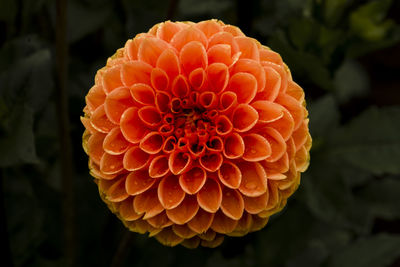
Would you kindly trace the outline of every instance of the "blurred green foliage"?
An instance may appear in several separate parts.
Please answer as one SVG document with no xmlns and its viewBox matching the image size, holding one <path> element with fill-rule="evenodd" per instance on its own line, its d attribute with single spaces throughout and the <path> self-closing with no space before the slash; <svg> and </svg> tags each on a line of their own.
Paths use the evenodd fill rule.
<svg viewBox="0 0 400 267">
<path fill-rule="evenodd" d="M 384 85 L 373 81 L 388 78 L 387 72 L 398 73 L 399 65 L 376 72 L 371 69 L 373 55 L 391 47 L 399 48 L 400 27 L 394 18 L 400 14 L 399 5 L 390 0 L 306 0 L 248 0 L 248 11 L 237 8 L 240 1 L 218 0 L 197 1 L 191 0 L 179 0 L 175 9 L 169 10 L 172 1 L 148 0 L 144 1 L 70 0 L 68 4 L 68 21 L 69 69 L 68 92 L 75 171 L 74 179 L 77 240 L 76 244 L 77 266 L 109 266 L 126 231 L 122 225 L 101 201 L 87 169 L 87 159 L 81 147 L 82 126 L 79 120 L 84 104 L 84 97 L 93 83 L 95 72 L 128 39 L 170 16 L 175 20 L 199 20 L 217 17 L 227 23 L 250 25 L 250 31 L 245 33 L 256 38 L 280 53 L 291 69 L 294 79 L 305 89 L 310 115 L 310 124 L 313 141 L 310 169 L 302 176 L 301 186 L 280 214 L 273 216 L 265 229 L 241 238 L 228 238 L 220 248 L 188 250 L 182 247 L 168 248 L 149 238 L 135 233 L 122 260 L 123 266 L 261 266 L 383 267 L 400 265 L 400 100 L 395 100 L 395 107 L 374 100 L 376 92 L 387 92 Z M 2 0 L 0 6 L 0 160 L 4 205 L 2 210 L 7 231 L 12 263 L 16 266 L 63 266 L 66 262 L 63 246 L 62 186 L 61 179 L 55 93 L 55 2 L 50 0 Z M 387 93 L 383 99 L 396 97 Z M 252 16 L 241 16 L 243 11 Z"/>
</svg>

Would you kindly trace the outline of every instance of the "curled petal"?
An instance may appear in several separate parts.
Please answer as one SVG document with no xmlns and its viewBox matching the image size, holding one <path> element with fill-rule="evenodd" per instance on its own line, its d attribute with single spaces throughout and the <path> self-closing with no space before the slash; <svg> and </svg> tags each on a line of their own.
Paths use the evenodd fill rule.
<svg viewBox="0 0 400 267">
<path fill-rule="evenodd" d="M 156 65 L 157 60 L 163 51 L 169 48 L 169 44 L 166 42 L 160 39 L 156 38 L 145 38 L 141 43 L 138 50 L 138 59 L 147 63 L 148 63 L 153 66 L 157 66 Z"/>
<path fill-rule="evenodd" d="M 189 74 L 190 73 L 195 69 L 200 68 L 205 69 L 208 64 L 208 60 L 205 48 L 204 48 L 203 44 L 197 41 L 192 41 L 183 46 L 180 52 L 179 58 L 185 72 Z"/>
<path fill-rule="evenodd" d="M 223 195 L 221 205 L 221 209 L 224 214 L 228 217 L 234 220 L 238 220 L 242 217 L 244 209 L 244 204 L 243 199 L 238 191 L 224 187 L 222 195 Z"/>
<path fill-rule="evenodd" d="M 104 103 L 106 96 L 104 91 L 101 85 L 94 85 L 89 91 L 85 99 L 86 101 L 86 103 L 90 110 L 93 111 L 98 107 Z"/>
<path fill-rule="evenodd" d="M 284 115 L 284 110 L 282 106 L 273 102 L 267 101 L 263 101 L 259 100 L 261 101 L 256 101 L 251 104 L 252 107 L 256 109 L 259 115 L 259 120 L 257 120 L 261 123 L 267 123 L 275 121 L 283 117 Z"/>
<path fill-rule="evenodd" d="M 249 59 L 239 59 L 233 67 L 232 72 L 233 73 L 243 72 L 251 74 L 256 78 L 257 82 L 257 92 L 260 92 L 264 90 L 266 82 L 266 77 L 264 69 L 257 61 Z"/>
<path fill-rule="evenodd" d="M 123 170 L 123 166 L 122 162 L 123 158 L 123 155 L 113 155 L 106 153 L 104 153 L 100 161 L 100 171 L 106 174 L 113 174 L 118 173 Z"/>
<path fill-rule="evenodd" d="M 184 239 L 175 234 L 172 230 L 168 228 L 169 229 L 164 229 L 154 237 L 161 243 L 167 246 L 175 246 L 181 243 Z"/>
<path fill-rule="evenodd" d="M 145 106 L 147 107 L 143 107 L 138 110 L 138 115 L 140 119 L 144 124 L 145 125 L 150 128 L 155 129 L 161 124 L 161 120 L 162 118 L 160 114 L 156 108 L 151 106 Z"/>
<path fill-rule="evenodd" d="M 134 100 L 138 103 L 144 105 L 153 105 L 155 101 L 155 95 L 154 91 L 149 85 L 141 83 L 136 83 L 130 88 L 131 94 Z"/>
<path fill-rule="evenodd" d="M 234 130 L 235 130 L 239 132 L 245 132 L 251 129 L 257 122 L 259 118 L 258 112 L 252 107 L 250 105 L 244 104 L 239 104 L 234 110 L 232 115 L 232 119 Z"/>
<path fill-rule="evenodd" d="M 207 43 L 208 43 L 206 35 L 201 31 L 195 27 L 194 26 L 190 26 L 187 28 L 182 30 L 175 35 L 171 40 L 170 44 L 176 48 L 179 52 L 187 43 L 194 41 L 197 41 L 201 43 L 204 47 L 207 47 Z"/>
<path fill-rule="evenodd" d="M 243 196 L 244 204 L 244 208 L 248 213 L 253 214 L 257 214 L 266 209 L 268 202 L 269 195 L 269 191 L 267 190 L 265 193 L 260 196 L 256 197 L 251 197 Z"/>
<path fill-rule="evenodd" d="M 289 169 L 289 157 L 287 153 L 286 152 L 283 156 L 276 161 L 273 162 L 263 161 L 261 163 L 265 169 L 267 173 L 268 179 L 271 179 L 271 175 L 273 178 L 273 174 L 281 174 L 287 172 Z"/>
<path fill-rule="evenodd" d="M 231 46 L 227 44 L 218 44 L 209 48 L 208 53 L 207 51 L 208 60 L 209 64 L 217 63 L 221 63 L 227 66 L 230 66 L 233 62 L 233 60 L 231 54 Z"/>
<path fill-rule="evenodd" d="M 210 138 L 206 145 L 207 145 L 207 150 L 213 152 L 222 152 L 223 150 L 223 141 L 221 137 L 217 136 L 214 136 Z"/>
<path fill-rule="evenodd" d="M 138 114 L 138 109 L 134 107 L 130 107 L 132 108 L 129 108 L 122 114 L 120 124 L 121 129 L 122 133 L 126 139 L 130 142 L 135 144 L 140 142 L 141 140 L 145 135 L 147 131 L 145 127 L 141 121 Z"/>
<path fill-rule="evenodd" d="M 100 171 L 100 166 L 96 164 L 93 160 L 90 159 L 89 161 L 89 165 L 90 173 L 95 179 L 99 179 L 100 181 L 104 180 L 104 181 L 108 180 L 112 180 L 116 178 L 117 176 L 117 174 L 105 174 Z"/>
<path fill-rule="evenodd" d="M 151 178 L 148 174 L 148 170 L 137 170 L 139 171 L 134 171 L 129 174 L 128 175 L 126 179 L 125 185 L 126 191 L 129 195 L 138 195 L 146 191 L 152 187 L 156 181 L 156 179 Z"/>
<path fill-rule="evenodd" d="M 258 161 L 263 160 L 267 158 L 271 155 L 272 152 L 270 143 L 262 136 L 261 135 L 252 133 L 247 135 L 243 136 L 243 140 L 245 145 L 245 151 L 243 155 L 243 159 L 247 161 Z"/>
<path fill-rule="evenodd" d="M 240 157 L 243 155 L 245 148 L 244 142 L 241 136 L 237 133 L 233 133 L 225 138 L 224 144 L 224 148 L 223 152 L 225 157 L 229 159 L 235 159 Z"/>
<path fill-rule="evenodd" d="M 273 128 L 268 127 L 264 127 L 266 128 L 261 129 L 259 133 L 268 140 L 269 145 L 270 143 L 271 149 L 271 155 L 265 160 L 272 163 L 282 157 L 285 153 L 287 149 L 287 145 L 286 145 L 285 141 L 279 132 Z"/>
<path fill-rule="evenodd" d="M 207 212 L 202 209 L 199 209 L 194 218 L 187 223 L 188 227 L 195 232 L 199 234 L 204 233 L 208 230 L 212 223 L 215 214 Z"/>
<path fill-rule="evenodd" d="M 186 195 L 185 199 L 176 207 L 172 209 L 167 209 L 166 213 L 169 219 L 173 222 L 180 225 L 184 224 L 190 221 L 196 214 L 199 209 L 199 206 L 194 196 Z"/>
<path fill-rule="evenodd" d="M 160 91 L 159 90 L 156 94 L 155 99 L 155 106 L 160 113 L 164 113 L 168 112 L 169 108 L 170 96 L 168 93 Z"/>
<path fill-rule="evenodd" d="M 238 45 L 241 52 L 242 52 L 240 58 L 244 58 L 251 59 L 258 61 L 259 61 L 260 57 L 259 54 L 259 50 L 256 43 L 254 39 L 247 37 L 243 36 L 239 36 L 234 38 L 236 41 Z"/>
<path fill-rule="evenodd" d="M 165 141 L 162 148 L 163 152 L 167 153 L 167 154 L 171 153 L 175 150 L 176 138 L 173 136 L 169 136 Z"/>
<path fill-rule="evenodd" d="M 204 185 L 201 190 L 197 193 L 197 201 L 200 207 L 204 210 L 211 213 L 215 213 L 220 207 L 222 200 L 222 191 L 220 186 L 218 182 L 213 179 L 207 179 L 206 183 Z"/>
<path fill-rule="evenodd" d="M 233 232 L 236 227 L 238 223 L 238 221 L 230 218 L 220 211 L 215 214 L 211 227 L 211 229 L 218 233 L 225 234 Z"/>
<path fill-rule="evenodd" d="M 108 188 L 106 195 L 106 199 L 111 202 L 120 202 L 128 198 L 129 196 L 126 191 L 125 188 L 125 176 L 120 176 L 122 177 L 116 180 L 113 180 L 113 184 Z"/>
<path fill-rule="evenodd" d="M 159 91 L 165 91 L 168 89 L 169 83 L 169 78 L 167 74 L 163 69 L 159 68 L 153 68 L 151 72 L 151 84 L 153 88 Z"/>
<path fill-rule="evenodd" d="M 219 109 L 220 113 L 227 114 L 229 114 L 237 105 L 237 97 L 235 93 L 234 92 L 226 91 L 227 92 L 223 92 L 220 97 Z"/>
<path fill-rule="evenodd" d="M 123 84 L 121 80 L 121 67 L 122 66 L 119 65 L 109 68 L 104 72 L 103 77 L 102 85 L 103 89 L 105 92 L 107 94 L 111 92 L 115 89 L 119 87 L 123 86 Z"/>
<path fill-rule="evenodd" d="M 151 158 L 150 154 L 149 154 L 145 152 L 139 147 L 138 146 L 134 146 L 127 150 L 125 154 L 124 153 L 123 164 L 124 168 L 129 171 L 134 171 L 142 169 L 147 166 L 150 162 Z"/>
<path fill-rule="evenodd" d="M 291 96 L 297 100 L 301 103 L 303 103 L 304 99 L 304 92 L 302 88 L 296 83 L 293 81 L 289 80 L 288 83 L 286 93 L 287 94 Z"/>
<path fill-rule="evenodd" d="M 190 171 L 186 172 L 179 177 L 179 183 L 182 189 L 188 194 L 195 194 L 203 187 L 205 183 L 207 178 L 206 171 L 203 169 L 199 167 L 193 167 Z"/>
<path fill-rule="evenodd" d="M 162 39 L 167 42 L 171 42 L 170 41 L 176 33 L 178 33 L 181 29 L 180 25 L 177 24 L 170 21 L 167 21 L 161 24 L 157 29 L 156 36 L 161 39 Z"/>
<path fill-rule="evenodd" d="M 225 25 L 221 28 L 223 28 L 223 31 L 231 33 L 234 37 L 240 36 L 244 36 L 243 32 L 238 27 L 231 25 Z"/>
<path fill-rule="evenodd" d="M 189 93 L 189 86 L 185 76 L 181 75 L 178 75 L 173 82 L 172 87 L 172 93 L 177 97 L 182 98 L 188 95 Z"/>
<path fill-rule="evenodd" d="M 231 55 L 233 55 L 240 51 L 237 43 L 232 34 L 227 32 L 219 32 L 215 34 L 209 39 L 209 45 L 210 49 L 214 46 L 219 44 L 223 44 L 228 45 L 231 47 Z"/>
<path fill-rule="evenodd" d="M 308 130 L 308 119 L 305 119 L 297 130 L 293 132 L 292 137 L 296 147 L 296 151 L 300 149 L 306 142 L 309 135 Z"/>
<path fill-rule="evenodd" d="M 200 165 L 206 170 L 210 172 L 214 172 L 218 170 L 218 169 L 221 165 L 223 161 L 223 158 L 221 154 L 219 153 L 209 153 L 211 154 L 207 154 L 201 157 L 199 161 Z"/>
<path fill-rule="evenodd" d="M 282 110 L 284 115 L 280 118 L 271 122 L 267 123 L 266 126 L 271 127 L 278 131 L 285 141 L 287 141 L 291 136 L 293 132 L 294 128 L 294 121 L 292 116 L 288 110 L 284 108 Z"/>
<path fill-rule="evenodd" d="M 164 155 L 159 155 L 161 156 L 158 156 L 153 159 L 152 160 L 149 167 L 149 173 L 150 177 L 155 178 L 163 177 L 163 176 L 167 175 L 169 171 L 168 160 L 168 156 Z"/>
<path fill-rule="evenodd" d="M 260 55 L 260 61 L 267 61 L 272 62 L 278 65 L 284 64 L 283 63 L 281 56 L 277 53 L 266 47 L 262 47 L 259 51 Z"/>
<path fill-rule="evenodd" d="M 164 70 L 168 76 L 169 77 L 169 81 L 173 81 L 178 74 L 179 76 L 180 70 L 181 72 L 180 66 L 179 59 L 175 52 L 171 49 L 167 49 L 160 55 L 157 61 L 156 66 Z"/>
<path fill-rule="evenodd" d="M 92 127 L 96 129 L 98 131 L 103 133 L 107 133 L 113 129 L 116 125 L 111 122 L 108 118 L 105 112 L 104 105 L 101 105 L 95 110 L 91 117 L 91 118 L 90 122 Z"/>
<path fill-rule="evenodd" d="M 264 70 L 266 66 L 267 67 L 273 68 L 279 75 L 281 79 L 281 82 L 279 90 L 280 93 L 285 93 L 287 89 L 288 79 L 288 75 L 286 71 L 282 65 L 279 65 L 272 62 L 264 61 L 260 63 L 264 66 Z"/>
<path fill-rule="evenodd" d="M 172 176 L 163 177 L 158 187 L 158 197 L 160 201 L 160 202 L 165 209 L 172 209 L 176 207 L 182 202 L 185 197 L 185 193 L 181 188 L 179 185 L 178 177 L 170 175 Z"/>
<path fill-rule="evenodd" d="M 116 124 L 119 124 L 121 116 L 125 110 L 132 106 L 134 104 L 130 91 L 127 87 L 121 87 L 117 88 L 107 95 L 104 105 L 105 112 L 110 121 Z"/>
<path fill-rule="evenodd" d="M 231 77 L 229 81 L 228 90 L 233 92 L 236 94 L 238 103 L 242 103 L 247 104 L 251 102 L 255 96 L 257 92 L 257 81 L 254 76 L 248 73 L 242 72 L 238 72 Z"/>
<path fill-rule="evenodd" d="M 134 209 L 137 214 L 141 214 L 145 213 L 143 219 L 148 219 L 153 217 L 161 213 L 164 209 L 160 202 L 159 201 L 157 195 L 157 190 L 155 188 L 142 192 L 144 193 L 138 195 L 134 198 L 133 205 Z"/>
<path fill-rule="evenodd" d="M 164 143 L 164 139 L 162 135 L 157 132 L 152 132 L 145 135 L 141 141 L 140 140 L 139 146 L 142 150 L 149 154 L 156 154 L 161 151 L 162 148 Z"/>
<path fill-rule="evenodd" d="M 188 170 L 191 166 L 192 162 L 192 159 L 188 153 L 182 152 L 173 152 L 169 157 L 169 167 L 172 173 L 176 175 L 183 173 Z"/>
<path fill-rule="evenodd" d="M 280 104 L 287 109 L 290 113 L 294 121 L 294 130 L 297 130 L 300 126 L 303 121 L 304 117 L 304 109 L 302 105 L 294 98 L 288 95 L 284 94 L 280 94 L 276 100 L 276 102 Z"/>
<path fill-rule="evenodd" d="M 206 20 L 208 21 L 203 21 L 196 24 L 195 26 L 199 29 L 205 34 L 207 38 L 209 38 L 213 35 L 223 30 L 220 24 L 215 20 Z"/>
<path fill-rule="evenodd" d="M 217 135 L 224 136 L 230 133 L 233 129 L 233 125 L 232 123 L 227 116 L 223 115 L 221 115 L 217 117 L 215 121 Z"/>
<path fill-rule="evenodd" d="M 296 152 L 295 161 L 296 166 L 296 170 L 301 172 L 305 171 L 308 167 L 309 163 L 309 155 L 307 149 L 303 146 Z"/>
<path fill-rule="evenodd" d="M 106 135 L 105 135 L 101 133 L 96 133 L 92 135 L 88 138 L 87 145 L 87 151 L 90 158 L 98 165 L 100 165 L 100 161 L 104 153 L 103 144 Z"/>
<path fill-rule="evenodd" d="M 267 67 L 263 67 L 266 74 L 266 85 L 264 91 L 262 92 L 263 96 L 262 94 L 263 99 L 265 99 L 269 101 L 274 101 L 278 95 L 281 87 L 282 81 L 282 79 L 280 75 L 274 68 L 265 66 Z"/>
<path fill-rule="evenodd" d="M 255 197 L 259 196 L 263 194 L 267 191 L 268 187 L 267 180 L 267 176 L 265 171 L 263 167 L 259 163 L 245 162 L 241 162 L 237 164 L 242 174 L 242 179 L 241 184 L 238 190 L 243 194 L 250 197 Z"/>
<path fill-rule="evenodd" d="M 200 90 L 202 88 L 206 81 L 206 76 L 205 72 L 203 68 L 197 68 L 190 73 L 189 78 L 189 82 L 192 87 L 196 90 Z M 193 93 L 195 92 L 191 92 L 191 94 Z"/>
<path fill-rule="evenodd" d="M 172 227 L 172 229 L 176 235 L 181 236 L 179 237 L 185 238 L 185 242 L 188 239 L 190 239 L 195 236 L 196 236 L 196 232 L 192 231 L 187 225 L 183 225 L 175 224 Z M 195 246 L 191 248 L 194 248 L 198 246 L 198 244 Z"/>
<path fill-rule="evenodd" d="M 173 223 L 173 222 L 169 220 L 165 212 L 164 211 L 159 214 L 153 217 L 147 219 L 147 222 L 153 227 L 159 230 L 155 233 L 157 239 L 158 234 L 164 230 L 162 229 L 172 225 Z M 154 234 L 153 235 L 154 237 Z"/>
<path fill-rule="evenodd" d="M 127 198 L 127 199 L 123 201 L 119 207 L 119 213 L 124 220 L 129 221 L 134 221 L 140 218 L 141 216 L 141 214 L 136 213 L 136 212 L 133 207 L 133 198 Z"/>
<path fill-rule="evenodd" d="M 137 83 L 142 83 L 150 85 L 150 77 L 152 69 L 152 66 L 144 62 L 140 61 L 130 61 L 125 63 L 122 65 L 121 74 L 122 84 L 129 87 Z"/>
<path fill-rule="evenodd" d="M 214 92 L 218 94 L 219 93 L 223 91 L 227 87 L 229 79 L 229 72 L 228 68 L 225 64 L 221 63 L 213 63 L 208 66 L 207 71 L 207 75 L 209 84 Z"/>
<path fill-rule="evenodd" d="M 217 95 L 214 92 L 208 91 L 201 93 L 199 97 L 199 102 L 201 106 L 209 110 L 215 108 L 218 104 L 218 99 Z"/>
<path fill-rule="evenodd" d="M 234 163 L 227 161 L 225 161 L 218 170 L 218 177 L 222 184 L 229 188 L 236 189 L 240 187 L 242 176 L 240 169 Z"/>
<path fill-rule="evenodd" d="M 104 140 L 103 145 L 104 150 L 109 154 L 113 154 L 116 155 L 121 154 L 127 151 L 130 145 L 130 144 L 124 137 L 119 127 L 116 127 L 108 133 Z"/>
</svg>

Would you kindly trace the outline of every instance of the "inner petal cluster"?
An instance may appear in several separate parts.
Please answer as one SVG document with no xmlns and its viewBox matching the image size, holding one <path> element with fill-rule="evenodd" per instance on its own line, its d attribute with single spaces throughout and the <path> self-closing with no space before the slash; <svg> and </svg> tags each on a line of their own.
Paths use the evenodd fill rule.
<svg viewBox="0 0 400 267">
<path fill-rule="evenodd" d="M 204 246 L 215 247 L 222 242 L 224 235 L 240 236 L 260 229 L 267 223 L 269 216 L 282 209 L 287 199 L 298 187 L 301 173 L 307 169 L 311 144 L 303 90 L 293 81 L 289 70 L 279 55 L 255 40 L 246 36 L 236 27 L 214 20 L 196 23 L 168 22 L 157 24 L 146 33 L 139 34 L 130 40 L 109 59 L 106 66 L 97 72 L 95 83 L 86 96 L 85 116 L 80 119 L 86 128 L 83 138 L 83 146 L 89 157 L 90 172 L 98 185 L 101 197 L 130 230 L 141 233 L 148 233 L 164 244 L 172 246 L 179 244 L 189 247 Z"/>
</svg>

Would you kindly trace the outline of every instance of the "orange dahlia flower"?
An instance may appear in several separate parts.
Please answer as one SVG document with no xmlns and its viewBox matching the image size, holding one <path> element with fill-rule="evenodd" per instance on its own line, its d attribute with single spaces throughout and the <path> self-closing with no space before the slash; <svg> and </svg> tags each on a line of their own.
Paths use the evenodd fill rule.
<svg viewBox="0 0 400 267">
<path fill-rule="evenodd" d="M 149 234 L 165 245 L 173 246 L 181 244 L 187 247 L 207 246 L 212 247 L 218 246 L 223 241 L 224 235 L 241 236 L 264 227 L 271 215 L 281 210 L 285 206 L 287 199 L 298 187 L 301 174 L 308 166 L 311 143 L 303 90 L 293 81 L 289 70 L 278 54 L 254 39 L 245 36 L 239 28 L 214 20 L 198 22 L 166 22 L 155 25 L 146 33 L 142 33 L 130 40 L 108 60 L 106 66 L 97 72 L 94 85 L 88 92 L 82 122 L 86 129 L 83 136 L 83 146 L 89 157 L 90 172 L 98 186 L 102 199 L 131 231 Z"/>
</svg>

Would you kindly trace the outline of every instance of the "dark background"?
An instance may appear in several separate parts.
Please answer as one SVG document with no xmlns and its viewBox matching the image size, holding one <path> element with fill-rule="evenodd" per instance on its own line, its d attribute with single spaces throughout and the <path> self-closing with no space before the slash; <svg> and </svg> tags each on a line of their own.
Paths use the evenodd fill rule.
<svg viewBox="0 0 400 267">
<path fill-rule="evenodd" d="M 132 1 L 80 0 L 61 1 L 41 0 L 0 0 L 0 94 L 1 260 L 0 266 L 278 266 L 373 267 L 400 266 L 400 1 L 320 0 L 204 0 Z M 215 249 L 200 248 L 191 250 L 178 246 L 174 248 L 164 247 L 152 238 L 128 232 L 100 199 L 96 186 L 88 173 L 87 158 L 81 147 L 81 137 L 84 129 L 80 122 L 85 96 L 94 81 L 96 70 L 105 65 L 106 60 L 130 38 L 167 19 L 199 21 L 211 18 L 217 18 L 240 27 L 246 35 L 253 37 L 280 53 L 292 71 L 293 77 L 305 90 L 310 116 L 310 126 L 313 139 L 310 168 L 302 177 L 301 185 L 284 210 L 271 218 L 266 228 L 241 238 L 226 238 L 222 246 Z"/>
</svg>

